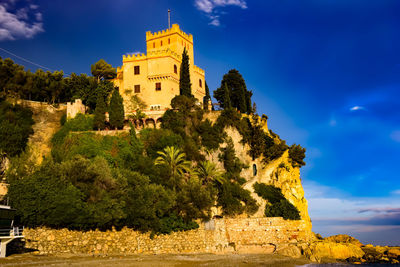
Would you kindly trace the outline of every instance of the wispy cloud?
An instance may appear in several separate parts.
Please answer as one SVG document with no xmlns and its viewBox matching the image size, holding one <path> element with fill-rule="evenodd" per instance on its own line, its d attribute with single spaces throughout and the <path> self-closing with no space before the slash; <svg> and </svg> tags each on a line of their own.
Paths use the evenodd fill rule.
<svg viewBox="0 0 400 267">
<path fill-rule="evenodd" d="M 42 14 L 37 11 L 38 7 L 37 5 L 29 4 L 28 1 L 26 6 L 22 8 L 15 9 L 15 4 L 18 0 L 6 0 L 0 4 L 0 41 L 5 41 L 21 39 L 28 39 L 32 38 L 39 33 L 44 32 L 42 20 Z"/>
<path fill-rule="evenodd" d="M 391 139 L 397 142 L 400 142 L 400 130 L 395 130 L 397 131 L 393 131 L 390 135 Z M 399 191 L 400 193 L 400 190 Z"/>
<path fill-rule="evenodd" d="M 400 195 L 400 188 L 399 190 L 395 190 L 391 192 L 393 194 Z"/>
<path fill-rule="evenodd" d="M 245 9 L 247 8 L 247 4 L 245 0 L 195 0 L 195 5 L 197 9 L 203 12 L 207 15 L 210 20 L 209 24 L 217 27 L 221 25 L 220 20 L 220 14 L 217 9 L 222 8 L 228 6 L 236 6 Z"/>
<path fill-rule="evenodd" d="M 354 106 L 350 108 L 350 111 L 356 111 L 365 110 L 365 107 L 361 106 Z"/>
<path fill-rule="evenodd" d="M 304 187 L 309 206 L 309 211 L 313 224 L 313 231 L 318 232 L 325 236 L 337 234 L 348 234 L 356 237 L 365 243 L 372 243 L 378 239 L 374 238 L 381 233 L 385 233 L 385 244 L 399 245 L 397 238 L 395 238 L 396 234 L 400 233 L 400 196 L 395 194 L 390 196 L 382 197 L 352 197 L 335 188 L 318 184 L 314 182 L 306 181 Z M 394 236 L 387 234 L 392 232 Z"/>
</svg>

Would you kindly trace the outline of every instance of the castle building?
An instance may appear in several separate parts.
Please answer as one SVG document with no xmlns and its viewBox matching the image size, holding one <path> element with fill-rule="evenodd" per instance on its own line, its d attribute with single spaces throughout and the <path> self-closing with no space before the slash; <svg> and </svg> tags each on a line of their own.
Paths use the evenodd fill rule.
<svg viewBox="0 0 400 267">
<path fill-rule="evenodd" d="M 170 108 L 171 99 L 180 94 L 179 83 L 180 68 L 183 51 L 185 47 L 189 56 L 189 62 L 190 76 L 192 87 L 192 93 L 202 104 L 205 93 L 205 71 L 194 65 L 193 36 L 185 33 L 181 30 L 178 24 L 173 24 L 171 28 L 163 31 L 153 33 L 149 31 L 146 34 L 146 40 L 147 54 L 141 54 L 123 55 L 123 65 L 117 69 L 117 76 L 114 80 L 114 85 L 119 88 L 120 93 L 124 100 L 125 112 L 128 115 L 133 113 L 130 103 L 133 95 L 136 95 L 147 104 L 147 109 L 143 111 L 150 117 L 164 113 L 166 109 Z"/>
</svg>

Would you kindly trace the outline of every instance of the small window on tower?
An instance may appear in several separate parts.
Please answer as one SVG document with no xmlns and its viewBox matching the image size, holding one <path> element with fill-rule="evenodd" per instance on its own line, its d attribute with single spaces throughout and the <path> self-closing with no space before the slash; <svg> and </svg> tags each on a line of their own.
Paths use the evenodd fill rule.
<svg viewBox="0 0 400 267">
<path fill-rule="evenodd" d="M 134 66 L 134 73 L 135 75 L 139 75 L 140 73 L 140 66 Z"/>
<path fill-rule="evenodd" d="M 203 80 L 199 79 L 199 85 L 202 89 L 202 81 Z"/>
<path fill-rule="evenodd" d="M 134 92 L 136 93 L 140 93 L 140 85 L 135 85 L 134 88 Z"/>
<path fill-rule="evenodd" d="M 161 82 L 159 82 L 155 84 L 155 90 L 157 91 L 161 91 Z"/>
<path fill-rule="evenodd" d="M 177 74 L 177 65 L 174 65 L 174 73 Z"/>
<path fill-rule="evenodd" d="M 153 44 L 153 50 L 155 47 L 155 41 Z"/>
<path fill-rule="evenodd" d="M 161 46 L 163 46 L 163 41 L 161 41 Z"/>
<path fill-rule="evenodd" d="M 168 44 L 170 44 L 170 38 L 168 38 Z"/>
</svg>

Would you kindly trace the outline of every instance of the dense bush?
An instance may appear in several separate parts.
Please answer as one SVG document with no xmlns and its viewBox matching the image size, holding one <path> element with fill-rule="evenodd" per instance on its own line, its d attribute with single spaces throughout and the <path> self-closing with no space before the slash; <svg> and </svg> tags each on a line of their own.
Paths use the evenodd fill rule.
<svg viewBox="0 0 400 267">
<path fill-rule="evenodd" d="M 93 116 L 91 115 L 86 115 L 79 113 L 78 113 L 75 118 L 66 121 L 60 130 L 53 136 L 51 141 L 53 145 L 62 144 L 66 136 L 72 131 L 88 131 L 93 129 Z"/>
<path fill-rule="evenodd" d="M 300 215 L 298 209 L 285 198 L 281 191 L 281 189 L 276 187 L 272 185 L 267 185 L 263 183 L 255 183 L 253 186 L 254 190 L 259 196 L 268 201 L 265 208 L 265 217 L 282 217 L 289 220 L 300 220 Z"/>
<path fill-rule="evenodd" d="M 301 147 L 300 145 L 293 144 L 289 149 L 289 155 L 293 167 L 300 167 L 305 165 L 306 163 L 304 162 L 305 154 L 306 149 Z"/>
<path fill-rule="evenodd" d="M 23 107 L 19 105 L 13 105 L 5 101 L 0 101 L 0 151 L 4 152 L 8 157 L 12 157 L 20 154 L 26 148 L 29 136 L 33 133 L 32 125 L 34 124 L 32 117 L 32 113 L 30 109 Z"/>
<path fill-rule="evenodd" d="M 268 217 L 282 217 L 286 220 L 300 220 L 301 218 L 298 209 L 287 200 L 285 198 L 284 200 L 280 200 L 279 202 L 272 205 L 266 205 L 265 212 L 265 216 Z"/>
<path fill-rule="evenodd" d="M 250 191 L 242 188 L 240 184 L 231 182 L 227 182 L 219 186 L 218 199 L 217 204 L 223 208 L 223 214 L 232 216 L 241 214 L 245 212 L 250 215 L 255 213 L 259 208 L 255 199 L 250 196 Z"/>
</svg>

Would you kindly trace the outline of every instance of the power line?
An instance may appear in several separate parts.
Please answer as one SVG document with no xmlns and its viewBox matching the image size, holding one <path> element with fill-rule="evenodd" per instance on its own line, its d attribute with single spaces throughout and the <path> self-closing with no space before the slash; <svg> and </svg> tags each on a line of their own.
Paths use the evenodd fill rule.
<svg viewBox="0 0 400 267">
<path fill-rule="evenodd" d="M 13 56 L 26 62 L 41 68 L 46 69 L 53 72 L 55 71 L 51 69 L 36 63 L 19 56 L 7 50 L 0 47 L 0 51 L 1 50 Z"/>
</svg>

